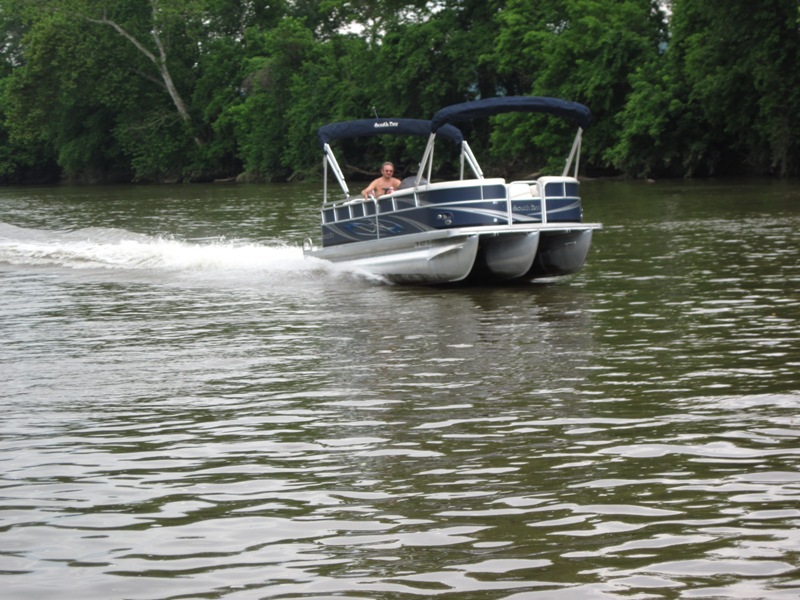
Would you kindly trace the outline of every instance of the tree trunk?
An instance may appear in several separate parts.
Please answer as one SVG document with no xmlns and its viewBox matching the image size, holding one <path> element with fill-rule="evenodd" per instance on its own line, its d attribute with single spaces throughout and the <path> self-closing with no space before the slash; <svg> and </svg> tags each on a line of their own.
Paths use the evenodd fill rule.
<svg viewBox="0 0 800 600">
<path fill-rule="evenodd" d="M 160 76 L 164 86 L 170 97 L 180 117 L 189 127 L 193 124 L 186 104 L 174 83 L 167 64 L 167 54 L 154 21 L 151 33 L 158 52 L 158 57 L 146 47 L 142 42 L 116 22 L 104 16 L 100 20 L 88 17 L 84 17 L 87 21 L 112 27 L 118 33 L 130 42 L 145 56 L 154 64 Z M 198 146 L 204 145 L 204 141 L 196 134 L 193 139 Z"/>
</svg>

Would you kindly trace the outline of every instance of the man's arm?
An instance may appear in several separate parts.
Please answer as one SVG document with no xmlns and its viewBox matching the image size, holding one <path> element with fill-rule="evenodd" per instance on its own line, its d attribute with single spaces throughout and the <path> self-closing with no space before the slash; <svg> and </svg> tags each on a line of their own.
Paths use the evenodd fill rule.
<svg viewBox="0 0 800 600">
<path fill-rule="evenodd" d="M 362 190 L 361 194 L 364 199 L 367 199 L 370 193 L 374 191 L 377 187 L 379 180 L 380 179 L 375 179 L 369 186 L 363 190 Z"/>
</svg>

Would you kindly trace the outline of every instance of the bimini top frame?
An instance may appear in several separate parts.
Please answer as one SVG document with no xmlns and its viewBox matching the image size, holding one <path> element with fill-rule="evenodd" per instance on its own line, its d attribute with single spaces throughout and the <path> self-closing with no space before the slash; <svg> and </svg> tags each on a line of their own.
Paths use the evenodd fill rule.
<svg viewBox="0 0 800 600">
<path fill-rule="evenodd" d="M 459 145 L 461 149 L 460 179 L 464 179 L 465 165 L 469 166 L 477 179 L 484 179 L 483 172 L 462 133 L 453 123 L 461 122 L 508 112 L 530 112 L 550 114 L 573 121 L 578 125 L 578 130 L 561 176 L 566 176 L 574 165 L 574 177 L 578 175 L 582 133 L 590 124 L 592 119 L 590 110 L 582 104 L 556 98 L 532 96 L 510 96 L 485 99 L 452 105 L 439 110 L 431 120 L 396 118 L 365 119 L 332 123 L 319 128 L 317 134 L 318 140 L 323 150 L 323 186 L 324 202 L 328 203 L 327 174 L 329 164 L 347 200 L 351 196 L 343 174 L 330 145 L 335 140 L 382 135 L 395 135 L 428 136 L 428 141 L 416 177 L 415 185 L 419 187 L 424 177 L 431 181 L 435 138 L 442 137 Z"/>
<path fill-rule="evenodd" d="M 510 112 L 530 112 L 550 114 L 573 121 L 578 125 L 578 130 L 561 176 L 566 176 L 574 163 L 574 176 L 577 177 L 579 166 L 579 157 L 583 130 L 590 125 L 592 118 L 590 109 L 582 104 L 556 98 L 532 96 L 510 96 L 484 99 L 452 105 L 441 109 L 431 119 L 431 133 L 420 165 L 427 165 L 428 181 L 432 167 L 434 139 L 443 128 L 455 123 Z M 483 174 L 467 142 L 462 141 L 461 176 L 463 180 L 464 161 L 467 162 L 477 178 L 483 178 Z M 417 177 L 418 186 L 425 168 L 421 168 Z"/>
<path fill-rule="evenodd" d="M 346 198 L 351 197 L 345 178 L 329 144 L 335 140 L 384 135 L 427 137 L 432 133 L 431 121 L 425 120 L 398 118 L 376 118 L 332 123 L 319 128 L 317 134 L 318 140 L 323 150 L 323 165 L 324 177 L 323 184 L 324 202 L 328 201 L 327 178 L 328 164 L 334 174 Z M 439 135 L 457 144 L 462 144 L 464 140 L 463 135 L 459 129 L 452 125 L 444 124 L 439 129 Z"/>
</svg>

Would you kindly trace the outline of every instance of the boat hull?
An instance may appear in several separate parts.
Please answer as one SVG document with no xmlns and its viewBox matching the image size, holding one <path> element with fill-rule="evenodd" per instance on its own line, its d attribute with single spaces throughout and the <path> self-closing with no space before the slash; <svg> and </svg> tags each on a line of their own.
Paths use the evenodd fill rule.
<svg viewBox="0 0 800 600">
<path fill-rule="evenodd" d="M 420 283 L 427 284 L 448 283 L 462 280 L 468 276 L 475 262 L 479 246 L 479 236 L 474 233 L 463 233 L 453 230 L 412 234 L 397 238 L 386 238 L 318 249 L 306 249 L 305 255 L 337 263 L 383 277 L 388 280 L 399 283 Z"/>
<path fill-rule="evenodd" d="M 473 281 L 485 279 L 491 281 L 500 281 L 516 279 L 525 276 L 531 269 L 535 261 L 540 239 L 540 231 L 528 231 L 516 233 L 486 234 L 482 235 L 478 258 L 470 275 Z"/>
<path fill-rule="evenodd" d="M 588 228 L 583 230 L 557 231 L 545 232 L 542 236 L 539 250 L 528 274 L 531 278 L 540 277 L 548 277 L 572 274 L 578 271 L 583 267 L 591 245 L 593 230 Z"/>
<path fill-rule="evenodd" d="M 499 282 L 567 274 L 579 270 L 586 258 L 595 224 L 582 224 L 569 230 L 552 226 L 526 225 L 472 227 L 429 231 L 408 235 L 320 248 L 305 247 L 305 255 L 367 272 L 397 283 L 436 284 L 453 283 L 468 279 L 473 282 Z"/>
<path fill-rule="evenodd" d="M 322 126 L 316 133 L 323 151 L 323 204 L 321 210 L 320 248 L 307 239 L 304 243 L 305 255 L 359 268 L 397 282 L 428 283 L 450 283 L 464 280 L 493 282 L 571 274 L 583 267 L 590 246 L 592 233 L 600 224 L 584 224 L 578 177 L 582 133 L 591 121 L 591 111 L 581 104 L 556 98 L 532 96 L 506 96 L 456 104 L 438 110 L 430 121 L 401 118 L 343 121 Z M 562 173 L 509 182 L 500 177 L 486 178 L 465 138 L 455 123 L 508 112 L 533 112 L 556 116 L 579 125 Z M 385 193 L 377 197 L 352 195 L 329 143 L 336 140 L 377 135 L 424 136 L 428 140 L 416 175 L 408 177 L 395 186 L 375 182 L 364 191 L 382 189 Z M 434 146 L 437 138 L 458 145 L 459 157 L 458 180 L 430 182 L 434 169 Z M 329 200 L 328 173 L 332 173 L 345 197 L 339 200 Z M 474 176 L 465 178 L 468 169 Z"/>
</svg>

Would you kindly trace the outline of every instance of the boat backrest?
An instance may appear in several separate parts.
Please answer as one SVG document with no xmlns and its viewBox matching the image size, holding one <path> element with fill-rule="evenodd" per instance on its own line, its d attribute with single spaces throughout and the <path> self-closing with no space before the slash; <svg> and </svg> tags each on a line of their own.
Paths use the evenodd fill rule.
<svg viewBox="0 0 800 600">
<path fill-rule="evenodd" d="M 410 176 L 403 179 L 398 189 L 399 190 L 407 189 L 415 187 L 416 183 L 416 176 Z M 418 185 L 423 185 L 427 184 L 427 180 L 423 177 Z"/>
</svg>

